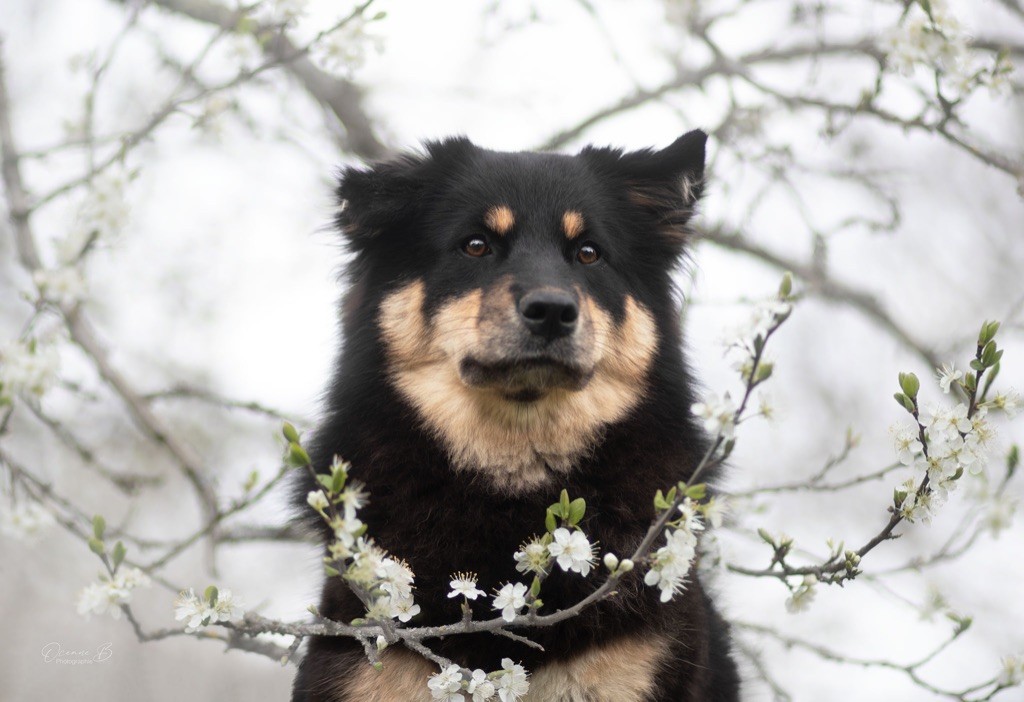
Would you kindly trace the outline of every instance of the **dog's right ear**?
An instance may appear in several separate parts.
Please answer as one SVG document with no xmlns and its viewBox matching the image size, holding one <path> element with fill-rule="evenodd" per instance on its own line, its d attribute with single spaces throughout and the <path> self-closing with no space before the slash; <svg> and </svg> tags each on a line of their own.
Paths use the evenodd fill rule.
<svg viewBox="0 0 1024 702">
<path fill-rule="evenodd" d="M 477 149 L 466 137 L 455 137 L 425 144 L 425 154 L 406 154 L 362 168 L 349 166 L 341 172 L 336 193 L 340 209 L 336 218 L 338 227 L 354 248 L 359 250 L 388 232 L 413 221 L 422 210 L 430 186 L 453 174 L 458 164 L 465 162 L 467 156 Z"/>
</svg>

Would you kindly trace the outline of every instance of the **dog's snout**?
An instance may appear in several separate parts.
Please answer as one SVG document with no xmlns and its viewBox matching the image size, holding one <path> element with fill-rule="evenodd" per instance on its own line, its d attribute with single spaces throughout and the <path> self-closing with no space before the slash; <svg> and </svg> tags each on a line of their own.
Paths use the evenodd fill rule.
<svg viewBox="0 0 1024 702">
<path fill-rule="evenodd" d="M 533 291 L 523 295 L 518 304 L 519 315 L 532 333 L 549 341 L 572 334 L 575 329 L 579 315 L 579 306 L 574 296 L 565 291 L 548 289 Z"/>
</svg>

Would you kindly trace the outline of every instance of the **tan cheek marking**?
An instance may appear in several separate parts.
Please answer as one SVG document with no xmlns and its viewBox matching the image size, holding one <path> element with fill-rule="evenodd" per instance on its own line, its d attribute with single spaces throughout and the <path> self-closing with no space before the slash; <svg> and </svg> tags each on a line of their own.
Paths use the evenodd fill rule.
<svg viewBox="0 0 1024 702">
<path fill-rule="evenodd" d="M 661 637 L 647 638 L 632 637 L 617 640 L 605 645 L 593 648 L 570 660 L 544 666 L 534 672 L 526 702 L 543 702 L 551 700 L 562 702 L 642 702 L 648 699 L 655 689 L 655 683 L 667 649 L 667 641 Z"/>
<path fill-rule="evenodd" d="M 478 289 L 444 304 L 434 316 L 434 329 L 431 341 L 432 347 L 455 358 L 460 358 L 479 346 L 478 324 L 483 296 L 483 291 Z"/>
<path fill-rule="evenodd" d="M 582 233 L 584 229 L 584 219 L 581 213 L 571 210 L 565 212 L 562 217 L 562 225 L 565 236 L 570 240 L 574 239 Z"/>
<path fill-rule="evenodd" d="M 616 331 L 613 345 L 614 353 L 607 356 L 610 365 L 621 376 L 637 381 L 642 380 L 649 369 L 657 348 L 658 338 L 656 325 L 652 314 L 643 306 L 636 302 L 632 296 L 627 296 L 625 303 L 625 316 L 622 324 Z"/>
<path fill-rule="evenodd" d="M 381 304 L 379 322 L 383 339 L 389 355 L 393 360 L 403 364 L 414 363 L 428 352 L 424 345 L 426 337 L 425 321 L 422 313 L 425 294 L 423 280 L 416 280 L 386 297 Z"/>
<path fill-rule="evenodd" d="M 488 228 L 500 235 L 505 235 L 512 231 L 515 224 L 515 217 L 513 211 L 507 206 L 501 205 L 490 208 L 485 215 L 485 223 Z"/>
<path fill-rule="evenodd" d="M 433 666 L 419 655 L 403 649 L 388 649 L 379 657 L 384 666 L 381 671 L 377 671 L 368 664 L 361 664 L 357 672 L 346 680 L 341 687 L 336 702 L 429 702 L 432 698 L 426 683 L 429 677 L 435 671 Z"/>
</svg>

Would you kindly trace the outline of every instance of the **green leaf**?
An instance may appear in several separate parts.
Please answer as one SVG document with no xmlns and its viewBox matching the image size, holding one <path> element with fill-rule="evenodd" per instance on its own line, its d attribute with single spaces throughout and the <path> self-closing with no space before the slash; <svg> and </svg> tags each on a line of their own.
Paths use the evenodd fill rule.
<svg viewBox="0 0 1024 702">
<path fill-rule="evenodd" d="M 343 490 L 347 477 L 346 472 L 342 469 L 336 469 L 332 471 L 330 490 L 333 494 L 340 494 Z"/>
<path fill-rule="evenodd" d="M 116 543 L 112 553 L 113 569 L 114 567 L 115 572 L 123 561 L 126 555 L 126 549 L 123 543 L 119 539 Z"/>
<path fill-rule="evenodd" d="M 94 538 L 90 538 L 88 541 L 88 545 L 91 551 L 100 556 L 104 555 L 105 551 L 105 544 L 101 540 Z"/>
<path fill-rule="evenodd" d="M 532 583 L 530 588 L 530 592 L 531 598 L 536 599 L 539 595 L 541 591 L 541 582 L 539 578 L 535 576 Z"/>
<path fill-rule="evenodd" d="M 706 483 L 699 483 L 687 488 L 685 495 L 693 500 L 698 501 L 703 500 L 707 494 L 707 487 Z"/>
<path fill-rule="evenodd" d="M 1000 327 L 1000 322 L 993 320 L 984 322 L 979 333 L 978 342 L 978 347 L 984 347 L 994 338 Z"/>
<path fill-rule="evenodd" d="M 310 465 L 310 459 L 307 453 L 300 444 L 293 442 L 289 444 L 287 459 L 290 464 L 296 467 L 304 467 Z"/>
<path fill-rule="evenodd" d="M 775 547 L 775 543 L 773 538 L 765 528 L 759 528 L 757 532 L 761 539 L 773 547 Z"/>
<path fill-rule="evenodd" d="M 557 522 L 556 517 L 554 513 L 550 507 L 546 512 L 545 522 L 545 526 L 548 532 L 554 532 L 557 528 Z"/>
<path fill-rule="evenodd" d="M 791 272 L 787 271 L 784 275 L 780 284 L 779 291 L 779 298 L 786 299 L 791 295 L 793 282 L 793 276 Z"/>
<path fill-rule="evenodd" d="M 899 373 L 899 379 L 900 387 L 907 396 L 911 398 L 915 398 L 919 392 L 920 386 L 920 381 L 914 373 Z"/>
<path fill-rule="evenodd" d="M 997 359 L 995 358 L 997 350 L 997 346 L 995 341 L 989 341 L 984 348 L 981 355 L 981 362 L 986 368 L 994 365 Z"/>
<path fill-rule="evenodd" d="M 299 434 L 294 426 L 288 422 L 284 422 L 282 429 L 282 433 L 284 437 L 289 443 L 301 443 Z"/>
<path fill-rule="evenodd" d="M 317 480 L 323 487 L 326 491 L 330 492 L 333 484 L 332 477 L 327 475 L 321 474 L 317 474 Z"/>
<path fill-rule="evenodd" d="M 100 515 L 95 515 L 92 521 L 94 539 L 103 540 L 106 526 L 105 519 Z"/>
<path fill-rule="evenodd" d="M 1018 466 L 1020 461 L 1020 453 L 1018 444 L 1013 444 L 1008 451 L 1006 462 L 1007 468 L 1007 478 L 1012 477 Z"/>
<path fill-rule="evenodd" d="M 655 495 L 654 500 L 654 505 L 656 510 L 664 510 L 669 508 L 669 503 L 665 499 L 664 495 L 661 489 L 658 489 Z"/>
<path fill-rule="evenodd" d="M 986 368 L 981 361 L 977 359 L 972 359 L 969 364 L 970 368 L 976 371 L 982 371 Z"/>
<path fill-rule="evenodd" d="M 577 498 L 570 503 L 568 521 L 571 526 L 576 526 L 584 517 L 586 510 L 586 503 L 584 498 Z"/>
<path fill-rule="evenodd" d="M 219 593 L 217 586 L 211 585 L 206 588 L 204 595 L 204 599 L 210 603 L 210 607 L 216 604 Z"/>
<path fill-rule="evenodd" d="M 564 518 L 568 518 L 569 514 L 570 503 L 570 499 L 567 490 L 563 489 L 561 492 L 559 502 L 562 508 L 561 516 Z"/>
<path fill-rule="evenodd" d="M 773 363 L 762 362 L 758 364 L 754 379 L 755 383 L 760 383 L 765 381 L 770 378 L 773 372 Z"/>
<path fill-rule="evenodd" d="M 915 407 L 913 401 L 903 393 L 895 393 L 894 396 L 895 400 L 910 413 L 914 413 Z"/>
</svg>

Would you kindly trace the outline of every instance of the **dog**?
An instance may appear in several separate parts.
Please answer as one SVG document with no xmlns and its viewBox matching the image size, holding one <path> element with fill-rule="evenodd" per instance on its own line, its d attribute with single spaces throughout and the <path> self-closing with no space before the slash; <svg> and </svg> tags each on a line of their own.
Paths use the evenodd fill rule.
<svg viewBox="0 0 1024 702">
<path fill-rule="evenodd" d="M 661 151 L 586 147 L 576 155 L 486 150 L 461 137 L 426 144 L 423 151 L 341 173 L 337 224 L 352 253 L 341 317 L 343 340 L 323 419 L 307 444 L 313 466 L 322 473 L 340 455 L 371 497 L 360 515 L 376 543 L 412 567 L 419 613 L 409 626 L 455 623 L 461 619 L 460 601 L 446 597 L 453 572 L 473 571 L 484 590 L 523 580 L 512 554 L 533 535 L 544 533 L 544 513 L 564 489 L 587 502 L 582 528 L 598 549 L 625 557 L 635 550 L 652 522 L 654 493 L 688 478 L 709 444 L 690 412 L 695 388 L 683 356 L 674 273 L 687 249 L 689 222 L 704 187 L 706 134 L 692 130 Z M 528 702 L 733 702 L 740 694 L 728 629 L 694 571 L 684 591 L 663 605 L 637 565 L 611 597 L 554 626 L 516 629 L 544 649 L 485 632 L 425 641 L 437 653 L 469 669 L 497 670 L 508 657 L 531 671 Z M 361 644 L 344 637 L 312 637 L 294 682 L 292 702 L 426 702 L 433 698 L 425 683 L 438 666 L 397 643 L 384 651 L 379 672 L 368 663 Z M 587 578 L 554 568 L 543 584 L 543 614 L 574 605 L 601 584 L 600 571 Z M 328 577 L 318 612 L 328 619 L 346 623 L 365 615 L 364 607 L 341 578 Z M 488 597 L 470 603 L 476 620 L 497 616 Z M 317 484 L 307 475 L 296 487 L 296 501 L 310 514 L 304 498 Z"/>
</svg>

